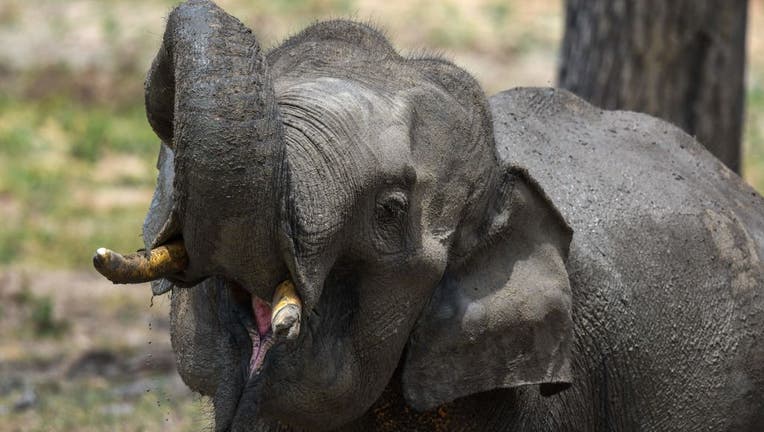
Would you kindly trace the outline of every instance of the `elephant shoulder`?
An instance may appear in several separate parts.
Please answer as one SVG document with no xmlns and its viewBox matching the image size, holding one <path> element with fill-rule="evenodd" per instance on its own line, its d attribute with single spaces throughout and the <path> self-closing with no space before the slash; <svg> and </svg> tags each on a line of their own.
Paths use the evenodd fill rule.
<svg viewBox="0 0 764 432">
<path fill-rule="evenodd" d="M 595 320 L 582 325 L 599 336 L 598 344 L 610 346 L 601 355 L 608 359 L 605 366 L 623 365 L 646 377 L 640 384 L 644 394 L 657 394 L 668 388 L 661 377 L 676 376 L 678 385 L 670 388 L 671 397 L 661 402 L 665 410 L 679 412 L 690 408 L 671 402 L 695 394 L 706 394 L 708 388 L 720 389 L 704 404 L 695 405 L 698 421 L 721 425 L 733 418 L 730 413 L 740 410 L 739 422 L 759 421 L 764 380 L 764 341 L 759 330 L 764 323 L 764 199 L 709 153 L 696 140 L 669 123 L 641 113 L 600 110 L 567 91 L 554 89 L 513 89 L 494 96 L 490 100 L 497 152 L 502 161 L 525 168 L 544 190 L 574 230 L 568 267 L 577 316 Z M 619 394 L 612 400 L 646 408 L 652 402 L 637 395 Z M 639 347 L 644 361 L 634 362 L 632 352 L 622 347 Z M 707 415 L 715 409 L 722 415 Z"/>
<path fill-rule="evenodd" d="M 725 262 L 738 263 L 729 269 L 723 266 L 718 269 L 734 279 L 744 264 L 760 273 L 762 267 L 760 257 L 764 256 L 764 199 L 709 153 L 695 140 L 675 126 L 654 117 L 634 112 L 600 110 L 567 91 L 554 89 L 514 89 L 490 98 L 497 151 L 506 163 L 523 167 L 537 181 L 574 230 L 573 247 L 577 252 L 624 257 L 623 268 L 671 277 L 670 264 L 666 258 L 666 250 L 674 250 L 683 267 L 698 269 L 697 273 Z M 700 251 L 715 262 L 701 268 L 699 261 L 687 263 L 685 258 L 694 251 Z M 643 261 L 643 268 L 634 266 Z"/>
<path fill-rule="evenodd" d="M 638 216 L 657 217 L 662 220 L 688 214 L 704 215 L 707 211 L 731 214 L 742 221 L 755 240 L 760 252 L 764 254 L 764 199 L 755 191 L 708 152 L 693 138 L 672 124 L 648 115 L 634 112 L 601 110 L 565 90 L 546 88 L 522 88 L 505 91 L 490 98 L 497 154 L 504 162 L 523 167 L 543 188 L 575 231 L 585 231 L 595 221 L 607 224 Z"/>
</svg>

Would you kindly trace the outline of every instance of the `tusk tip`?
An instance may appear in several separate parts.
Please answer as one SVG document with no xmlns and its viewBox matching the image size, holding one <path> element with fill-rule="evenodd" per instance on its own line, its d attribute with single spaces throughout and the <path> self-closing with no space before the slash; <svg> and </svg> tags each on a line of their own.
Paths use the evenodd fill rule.
<svg viewBox="0 0 764 432">
<path fill-rule="evenodd" d="M 102 247 L 97 249 L 95 254 L 93 257 L 93 263 L 97 270 L 105 267 L 110 260 L 112 252 L 111 250 Z"/>
<path fill-rule="evenodd" d="M 154 280 L 183 271 L 187 265 L 188 260 L 182 243 L 170 243 L 153 249 L 148 256 L 145 251 L 124 255 L 106 248 L 98 248 L 93 256 L 93 264 L 96 270 L 108 279 L 115 283 L 140 283 Z"/>
<path fill-rule="evenodd" d="M 302 303 L 293 283 L 288 279 L 277 286 L 273 301 L 271 322 L 274 334 L 277 338 L 291 340 L 295 339 L 299 335 L 302 307 Z"/>
<path fill-rule="evenodd" d="M 289 340 L 293 340 L 299 335 L 301 316 L 301 310 L 296 304 L 289 304 L 276 312 L 272 319 L 272 328 L 274 333 L 277 337 Z"/>
</svg>

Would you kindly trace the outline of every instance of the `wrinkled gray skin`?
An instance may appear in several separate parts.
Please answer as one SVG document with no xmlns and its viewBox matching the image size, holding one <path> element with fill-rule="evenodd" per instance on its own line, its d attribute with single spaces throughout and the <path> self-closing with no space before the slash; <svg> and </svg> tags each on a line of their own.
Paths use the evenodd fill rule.
<svg viewBox="0 0 764 432">
<path fill-rule="evenodd" d="M 515 89 L 487 99 L 467 73 L 440 58 L 401 58 L 378 32 L 358 22 L 332 21 L 314 25 L 265 55 L 249 30 L 208 1 L 191 0 L 169 14 L 164 41 L 146 83 L 148 120 L 162 140 L 157 191 L 143 229 L 147 248 L 182 236 L 191 261 L 185 273 L 154 283 L 155 294 L 172 289 L 172 340 L 182 378 L 193 389 L 213 398 L 216 430 L 710 430 L 764 430 L 764 275 L 760 257 L 764 252 L 764 201 L 679 129 L 642 114 L 600 111 L 567 93 L 550 89 Z M 268 353 L 263 371 L 250 381 L 245 377 L 251 346 L 243 325 L 247 311 L 235 287 L 269 300 L 277 282 L 292 278 L 305 305 L 299 338 L 278 344 Z"/>
</svg>

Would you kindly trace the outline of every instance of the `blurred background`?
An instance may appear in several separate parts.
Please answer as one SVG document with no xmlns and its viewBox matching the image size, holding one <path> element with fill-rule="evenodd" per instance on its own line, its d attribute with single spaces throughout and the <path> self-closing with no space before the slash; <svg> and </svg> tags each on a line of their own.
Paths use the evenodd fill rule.
<svg viewBox="0 0 764 432">
<path fill-rule="evenodd" d="M 112 286 L 92 270 L 91 255 L 98 246 L 127 252 L 142 247 L 139 230 L 154 187 L 158 141 L 146 121 L 143 106 L 143 79 L 162 37 L 165 17 L 175 1 L 137 0 L 1 0 L 0 5 L 0 430 L 199 430 L 208 426 L 208 402 L 186 390 L 175 372 L 168 331 L 168 297 L 152 298 L 148 286 Z M 447 0 L 431 4 L 406 0 L 217 0 L 220 5 L 253 29 L 265 46 L 273 46 L 318 18 L 351 17 L 376 23 L 403 53 L 438 51 L 476 76 L 488 94 L 516 86 L 554 86 L 564 25 L 563 0 Z M 764 0 L 750 0 L 748 16 L 746 96 L 742 166 L 743 177 L 760 192 L 764 187 Z"/>
</svg>

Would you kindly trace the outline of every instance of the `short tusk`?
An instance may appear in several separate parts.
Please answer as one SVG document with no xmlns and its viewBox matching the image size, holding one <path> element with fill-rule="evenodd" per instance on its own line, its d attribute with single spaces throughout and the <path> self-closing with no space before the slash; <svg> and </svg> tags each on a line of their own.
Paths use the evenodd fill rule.
<svg viewBox="0 0 764 432">
<path fill-rule="evenodd" d="M 151 281 L 184 271 L 188 264 L 188 258 L 182 241 L 175 241 L 152 249 L 148 256 L 144 253 L 139 252 L 123 256 L 118 253 L 105 248 L 99 248 L 93 258 L 94 267 L 104 276 L 115 284 L 139 283 Z"/>
<path fill-rule="evenodd" d="M 293 340 L 299 335 L 301 318 L 302 304 L 301 300 L 297 293 L 294 285 L 289 279 L 278 285 L 273 296 L 271 322 L 273 334 L 278 338 L 284 338 L 289 340 Z"/>
</svg>

